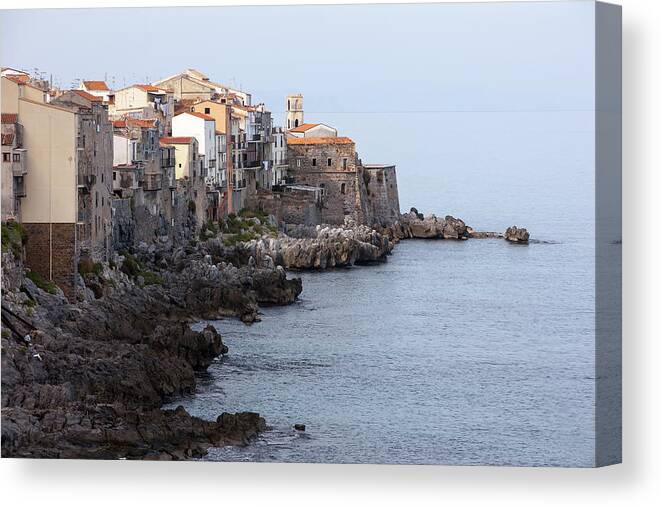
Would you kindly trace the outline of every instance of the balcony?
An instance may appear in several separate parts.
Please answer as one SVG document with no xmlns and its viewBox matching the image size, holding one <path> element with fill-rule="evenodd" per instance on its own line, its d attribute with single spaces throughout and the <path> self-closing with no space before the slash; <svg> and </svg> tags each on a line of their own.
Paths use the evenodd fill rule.
<svg viewBox="0 0 661 507">
<path fill-rule="evenodd" d="M 17 198 L 22 198 L 27 196 L 25 182 L 22 176 L 20 177 L 15 177 L 13 182 L 14 190 L 14 196 Z"/>
<path fill-rule="evenodd" d="M 96 183 L 96 176 L 87 174 L 80 174 L 79 172 L 77 182 L 78 188 L 81 192 L 85 193 L 89 193 L 91 191 L 91 187 Z"/>
</svg>

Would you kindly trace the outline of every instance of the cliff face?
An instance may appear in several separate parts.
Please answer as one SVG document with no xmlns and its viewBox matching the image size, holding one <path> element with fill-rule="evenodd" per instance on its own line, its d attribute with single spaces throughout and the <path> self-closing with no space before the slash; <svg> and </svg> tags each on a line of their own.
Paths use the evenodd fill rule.
<svg viewBox="0 0 661 507">
<path fill-rule="evenodd" d="M 219 334 L 210 326 L 200 332 L 191 330 L 187 322 L 199 315 L 234 314 L 249 322 L 255 319 L 259 302 L 290 304 L 301 291 L 300 280 L 288 280 L 283 270 L 252 267 L 246 258 L 237 258 L 240 267 L 218 259 L 223 252 L 206 243 L 172 252 L 145 249 L 134 256 L 115 257 L 114 268 L 105 265 L 101 269 L 81 275 L 87 287 L 84 300 L 72 305 L 60 293 L 49 294 L 24 277 L 22 266 L 10 254 L 3 255 L 2 336 L 2 455 L 8 457 L 67 458 L 136 458 L 179 459 L 205 454 L 207 447 L 228 444 L 244 444 L 265 427 L 264 420 L 254 413 L 223 414 L 210 423 L 191 416 L 184 410 L 159 410 L 162 403 L 171 397 L 194 391 L 196 371 L 204 370 L 217 356 L 228 352 Z"/>
</svg>

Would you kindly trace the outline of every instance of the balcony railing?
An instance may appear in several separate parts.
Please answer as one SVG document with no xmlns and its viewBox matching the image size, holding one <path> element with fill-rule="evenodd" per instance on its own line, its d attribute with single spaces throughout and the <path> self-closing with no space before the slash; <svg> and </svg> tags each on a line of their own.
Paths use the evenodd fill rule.
<svg viewBox="0 0 661 507">
<path fill-rule="evenodd" d="M 96 183 L 96 176 L 88 174 L 81 174 L 79 173 L 77 178 L 79 191 L 80 190 L 85 193 L 89 193 L 91 191 L 91 187 Z"/>
<path fill-rule="evenodd" d="M 22 198 L 27 196 L 26 189 L 25 181 L 24 181 L 23 177 L 18 177 L 14 179 L 14 196 L 18 198 Z"/>
<path fill-rule="evenodd" d="M 21 157 L 21 160 L 12 162 L 12 173 L 14 177 L 24 177 L 27 173 L 27 165 L 24 157 Z"/>
</svg>

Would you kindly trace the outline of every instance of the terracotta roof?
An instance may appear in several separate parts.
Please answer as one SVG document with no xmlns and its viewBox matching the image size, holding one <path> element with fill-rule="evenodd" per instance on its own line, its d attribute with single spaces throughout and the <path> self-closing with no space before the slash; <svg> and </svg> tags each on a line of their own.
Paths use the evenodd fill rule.
<svg viewBox="0 0 661 507">
<path fill-rule="evenodd" d="M 24 84 L 28 83 L 30 79 L 30 75 L 19 74 L 21 75 L 15 74 L 9 74 L 11 75 L 7 75 L 3 76 L 6 77 L 12 81 L 13 81 L 20 84 Z"/>
<path fill-rule="evenodd" d="M 216 129 L 215 133 L 217 134 L 215 135 L 225 135 L 225 132 L 220 130 Z"/>
<path fill-rule="evenodd" d="M 305 132 L 310 129 L 319 125 L 321 124 L 313 123 L 305 123 L 288 131 L 296 133 L 301 133 Z"/>
<path fill-rule="evenodd" d="M 13 145 L 14 135 L 13 133 L 9 133 L 7 134 L 2 134 L 1 137 L 1 142 L 2 146 L 11 146 Z"/>
<path fill-rule="evenodd" d="M 165 144 L 190 144 L 194 138 L 192 137 L 161 137 L 160 139 L 160 143 Z"/>
<path fill-rule="evenodd" d="M 355 142 L 353 140 L 347 137 L 319 137 L 297 138 L 293 137 L 287 139 L 287 145 L 307 145 L 330 144 L 352 144 Z"/>
<path fill-rule="evenodd" d="M 13 124 L 18 122 L 18 114 L 16 113 L 1 113 L 1 123 L 4 124 Z"/>
<path fill-rule="evenodd" d="M 102 102 L 103 98 L 102 97 L 98 97 L 87 92 L 83 90 L 71 90 L 71 91 L 84 98 L 92 102 Z"/>
<path fill-rule="evenodd" d="M 127 117 L 128 118 L 118 120 L 114 120 L 112 123 L 114 128 L 125 128 L 129 127 L 150 128 L 156 128 L 156 119 L 139 119 Z"/>
<path fill-rule="evenodd" d="M 166 92 L 167 90 L 148 84 L 135 84 L 137 85 L 133 85 L 147 92 Z"/>
<path fill-rule="evenodd" d="M 183 114 L 187 114 L 192 115 L 205 120 L 208 121 L 214 121 L 216 120 L 212 117 L 208 115 L 202 113 L 189 111 L 185 111 L 180 113 L 179 113 L 175 116 L 179 116 Z"/>
<path fill-rule="evenodd" d="M 108 87 L 104 81 L 97 81 L 91 80 L 93 81 L 83 81 L 83 83 L 84 87 L 88 90 L 99 91 L 109 91 Z"/>
</svg>

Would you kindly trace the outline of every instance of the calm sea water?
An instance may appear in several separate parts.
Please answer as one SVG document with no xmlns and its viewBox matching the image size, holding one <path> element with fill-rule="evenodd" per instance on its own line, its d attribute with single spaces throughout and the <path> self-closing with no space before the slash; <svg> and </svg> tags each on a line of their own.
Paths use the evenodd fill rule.
<svg viewBox="0 0 661 507">
<path fill-rule="evenodd" d="M 231 351 L 201 376 L 196 395 L 174 401 L 200 417 L 213 419 L 222 411 L 259 411 L 273 429 L 245 448 L 211 449 L 208 460 L 356 463 L 416 463 L 592 466 L 594 459 L 594 257 L 592 125 L 589 113 L 434 115 L 439 142 L 414 153 L 387 143 L 382 161 L 397 161 L 402 210 L 414 205 L 425 212 L 453 213 L 479 229 L 501 231 L 514 223 L 528 227 L 535 238 L 554 242 L 516 246 L 498 240 L 440 241 L 404 240 L 385 264 L 302 274 L 304 289 L 299 302 L 289 307 L 263 308 L 263 321 L 248 327 L 236 320 L 213 321 Z M 386 135 L 389 124 L 372 117 L 353 118 L 353 128 Z M 296 422 L 308 426 L 304 434 L 291 429 Z"/>
</svg>

